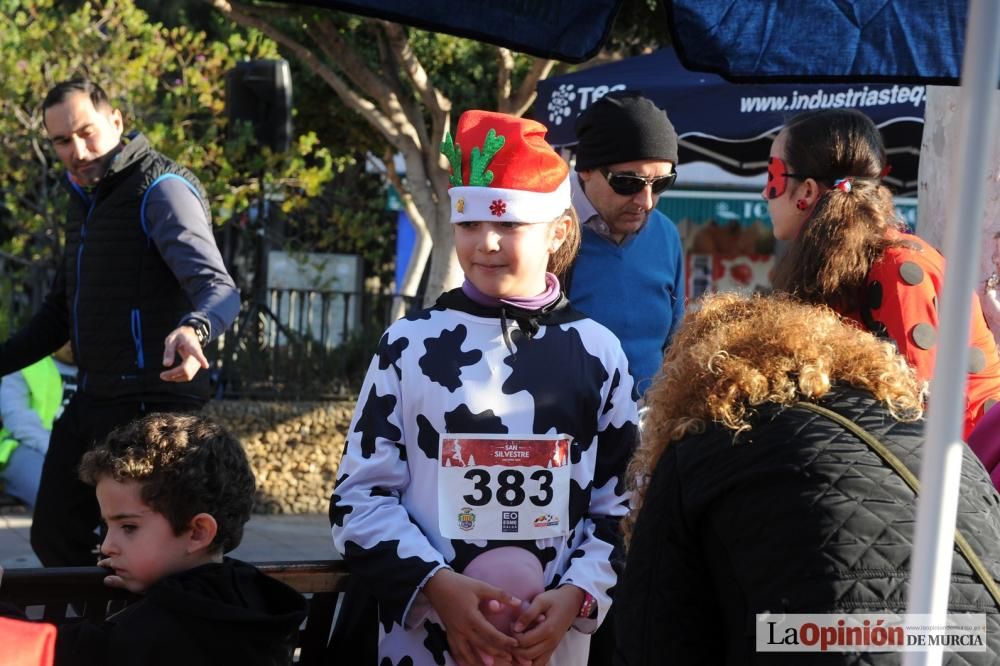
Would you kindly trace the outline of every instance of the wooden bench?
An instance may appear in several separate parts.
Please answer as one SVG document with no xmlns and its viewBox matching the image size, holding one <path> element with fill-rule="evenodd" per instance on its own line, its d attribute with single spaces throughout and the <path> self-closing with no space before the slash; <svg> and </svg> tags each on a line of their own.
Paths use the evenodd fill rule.
<svg viewBox="0 0 1000 666">
<path fill-rule="evenodd" d="M 98 567 L 69 567 L 65 568 L 29 568 L 5 570 L 0 585 L 0 601 L 9 602 L 23 609 L 30 617 L 55 622 L 71 617 L 81 617 L 97 622 L 142 597 L 124 590 L 109 588 L 102 583 L 108 571 Z M 323 663 L 339 597 L 348 579 L 347 567 L 342 561 L 322 560 L 254 563 L 262 572 L 285 583 L 309 598 L 309 613 L 297 639 L 297 665 L 312 666 Z"/>
</svg>

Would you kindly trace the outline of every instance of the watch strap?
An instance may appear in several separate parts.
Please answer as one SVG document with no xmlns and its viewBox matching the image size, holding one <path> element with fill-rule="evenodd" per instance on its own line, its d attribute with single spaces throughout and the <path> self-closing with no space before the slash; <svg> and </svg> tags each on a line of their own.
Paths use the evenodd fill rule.
<svg viewBox="0 0 1000 666">
<path fill-rule="evenodd" d="M 181 326 L 189 326 L 194 330 L 197 338 L 200 345 L 204 346 L 209 341 L 210 335 L 210 329 L 208 324 L 200 319 L 191 317 L 181 321 Z"/>
</svg>

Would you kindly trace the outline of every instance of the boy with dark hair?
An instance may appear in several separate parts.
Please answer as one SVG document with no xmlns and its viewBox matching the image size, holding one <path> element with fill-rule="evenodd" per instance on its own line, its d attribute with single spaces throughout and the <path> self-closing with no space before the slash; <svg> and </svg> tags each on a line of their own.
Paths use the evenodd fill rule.
<svg viewBox="0 0 1000 666">
<path fill-rule="evenodd" d="M 100 565 L 113 570 L 104 582 L 145 596 L 99 625 L 84 623 L 60 626 L 57 639 L 56 664 L 182 664 L 186 666 L 216 664 L 267 665 L 290 664 L 296 631 L 307 613 L 303 596 L 247 564 L 222 555 L 239 544 L 252 507 L 255 481 L 241 444 L 219 425 L 193 415 L 153 414 L 111 432 L 106 441 L 82 457 L 80 479 L 95 486 L 102 517 L 107 526 Z"/>
</svg>

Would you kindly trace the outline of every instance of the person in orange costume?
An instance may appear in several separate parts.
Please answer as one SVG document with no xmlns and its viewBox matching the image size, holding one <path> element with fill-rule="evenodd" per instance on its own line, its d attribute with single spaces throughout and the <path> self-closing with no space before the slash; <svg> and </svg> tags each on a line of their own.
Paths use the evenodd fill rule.
<svg viewBox="0 0 1000 666">
<path fill-rule="evenodd" d="M 905 232 L 889 191 L 880 181 L 886 166 L 885 150 L 878 129 L 865 114 L 851 109 L 832 109 L 796 116 L 781 130 L 772 145 L 763 197 L 768 201 L 775 238 L 792 242 L 775 270 L 774 287 L 810 302 L 827 304 L 864 329 L 892 341 L 922 379 L 931 379 L 937 352 L 938 305 L 945 269 L 944 257 L 920 238 Z M 982 415 L 1000 399 L 1000 357 L 976 295 L 971 298 L 970 358 L 963 432 L 966 439 Z"/>
</svg>

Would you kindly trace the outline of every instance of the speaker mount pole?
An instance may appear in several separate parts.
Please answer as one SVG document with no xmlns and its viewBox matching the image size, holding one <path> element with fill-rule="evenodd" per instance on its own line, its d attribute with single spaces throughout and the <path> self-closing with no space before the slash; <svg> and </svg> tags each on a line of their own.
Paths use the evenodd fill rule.
<svg viewBox="0 0 1000 666">
<path fill-rule="evenodd" d="M 233 352 L 250 339 L 254 340 L 258 348 L 264 351 L 268 347 L 265 325 L 268 320 L 289 343 L 299 348 L 303 343 L 301 336 L 283 323 L 270 307 L 268 301 L 268 269 L 271 231 L 270 226 L 269 204 L 266 191 L 266 172 L 262 170 L 259 175 L 260 193 L 256 218 L 257 229 L 254 235 L 254 245 L 255 261 L 252 294 L 248 307 L 239 320 L 236 333 L 231 345 L 227 342 L 223 365 L 216 393 L 216 398 L 222 398 L 226 387 L 232 380 L 233 374 L 231 366 Z M 273 377 L 275 368 L 274 350 L 272 347 L 270 357 L 270 373 Z"/>
</svg>

